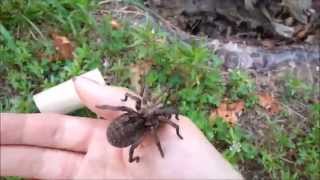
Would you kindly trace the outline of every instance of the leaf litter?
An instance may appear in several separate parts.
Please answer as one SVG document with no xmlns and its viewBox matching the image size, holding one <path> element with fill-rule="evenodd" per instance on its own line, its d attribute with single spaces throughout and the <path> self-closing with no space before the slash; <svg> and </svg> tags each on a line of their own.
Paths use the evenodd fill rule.
<svg viewBox="0 0 320 180">
<path fill-rule="evenodd" d="M 226 122 L 233 126 L 238 122 L 238 118 L 240 117 L 242 113 L 245 109 L 245 104 L 243 100 L 241 100 L 234 102 L 227 102 L 227 100 L 223 101 L 218 108 L 213 110 L 210 115 L 210 119 L 213 120 L 219 117 L 223 118 Z"/>
<path fill-rule="evenodd" d="M 54 59 L 51 60 L 60 60 L 73 59 L 73 57 L 74 47 L 72 43 L 67 37 L 59 35 L 55 33 L 52 33 L 53 43 L 55 48 L 57 52 L 57 53 Z"/>
<path fill-rule="evenodd" d="M 258 94 L 259 101 L 259 105 L 265 109 L 268 113 L 270 115 L 274 115 L 280 112 L 280 104 L 278 100 L 274 98 L 271 94 L 264 92 L 262 92 Z"/>
</svg>

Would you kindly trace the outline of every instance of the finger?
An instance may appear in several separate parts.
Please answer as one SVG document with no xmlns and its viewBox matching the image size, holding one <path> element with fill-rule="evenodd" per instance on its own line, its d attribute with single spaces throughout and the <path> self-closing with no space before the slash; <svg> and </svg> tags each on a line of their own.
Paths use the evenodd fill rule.
<svg viewBox="0 0 320 180">
<path fill-rule="evenodd" d="M 125 93 L 129 91 L 128 89 L 123 88 L 119 87 L 107 86 L 103 86 L 94 82 L 94 81 L 85 78 L 79 77 L 78 77 L 74 79 L 74 84 L 77 92 L 82 102 L 92 111 L 108 120 L 112 120 L 113 119 L 121 113 L 121 111 L 115 111 L 97 108 L 96 106 L 102 105 L 119 106 L 127 106 L 132 108 L 135 107 L 135 103 L 133 100 L 129 99 L 125 102 L 121 101 L 125 98 Z"/>
<path fill-rule="evenodd" d="M 29 145 L 62 149 L 81 152 L 86 152 L 89 144 L 91 142 L 94 131 L 99 127 L 105 127 L 108 122 L 100 121 L 93 120 L 93 119 L 68 116 L 55 114 L 23 114 L 5 113 L 1 113 L 1 125 L 0 130 L 1 140 L 1 144 L 18 145 Z"/>
<path fill-rule="evenodd" d="M 142 143 L 135 151 L 135 155 L 141 155 L 141 163 L 132 163 L 127 165 L 130 173 L 136 177 L 152 177 L 154 171 L 158 174 L 157 178 L 162 179 L 174 178 L 185 179 L 242 179 L 240 175 L 234 171 L 230 165 L 212 145 L 190 119 L 180 115 L 180 120 L 175 122 L 179 125 L 183 140 L 180 139 L 177 134 L 175 129 L 170 126 L 165 124 L 160 128 L 158 130 L 159 139 L 164 152 L 165 158 L 161 158 L 161 155 L 155 143 L 155 138 L 149 135 L 147 135 Z M 192 169 L 192 171 L 185 171 L 180 175 L 181 169 Z M 202 163 L 206 161 L 206 168 L 203 168 Z M 128 158 L 128 152 L 123 155 L 127 158 Z M 136 169 L 144 169 L 141 171 Z M 162 168 L 164 167 L 171 167 L 169 168 Z"/>
<path fill-rule="evenodd" d="M 77 170 L 79 167 L 83 158 L 83 155 L 77 153 L 65 151 L 61 151 L 52 149 L 41 148 L 29 146 L 1 146 L 1 164 L 0 168 L 1 172 L 1 176 L 19 176 L 29 178 L 54 179 L 70 179 Z"/>
<path fill-rule="evenodd" d="M 105 129 L 101 130 L 98 130 L 93 141 L 90 145 L 87 153 L 82 162 L 82 165 L 75 179 L 80 179 L 84 177 L 89 177 L 92 179 L 101 179 L 101 174 L 107 177 L 111 177 L 115 179 L 126 175 L 122 154 L 123 149 L 112 146 L 107 140 L 106 136 Z M 102 121 L 105 122 L 111 122 L 109 121 Z M 112 174 L 112 176 L 109 175 Z"/>
</svg>

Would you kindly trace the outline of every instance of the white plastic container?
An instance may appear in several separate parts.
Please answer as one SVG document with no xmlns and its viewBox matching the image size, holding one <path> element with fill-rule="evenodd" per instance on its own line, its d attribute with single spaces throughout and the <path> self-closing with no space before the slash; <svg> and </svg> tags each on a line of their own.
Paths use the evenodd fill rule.
<svg viewBox="0 0 320 180">
<path fill-rule="evenodd" d="M 74 87 L 74 85 L 71 79 L 69 80 L 64 82 L 56 86 L 52 87 L 37 94 L 33 96 L 33 99 L 40 112 L 51 112 L 63 114 L 69 113 L 78 109 L 82 108 L 83 106 L 78 96 Z M 79 76 L 84 77 L 85 77 L 94 81 L 102 85 L 105 85 L 105 82 L 101 73 L 98 69 L 95 69 L 81 75 Z"/>
</svg>

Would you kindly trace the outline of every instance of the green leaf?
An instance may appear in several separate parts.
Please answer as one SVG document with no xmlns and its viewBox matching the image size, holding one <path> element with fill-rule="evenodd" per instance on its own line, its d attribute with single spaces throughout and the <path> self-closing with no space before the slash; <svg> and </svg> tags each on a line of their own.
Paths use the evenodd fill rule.
<svg viewBox="0 0 320 180">
<path fill-rule="evenodd" d="M 10 32 L 6 30 L 6 29 L 1 23 L 0 26 L 0 32 L 4 41 L 5 41 L 7 47 L 13 51 L 15 51 L 17 47 L 16 46 L 15 41 L 14 43 L 14 38 L 12 37 Z M 0 40 L 1 42 L 1 37 Z"/>
</svg>

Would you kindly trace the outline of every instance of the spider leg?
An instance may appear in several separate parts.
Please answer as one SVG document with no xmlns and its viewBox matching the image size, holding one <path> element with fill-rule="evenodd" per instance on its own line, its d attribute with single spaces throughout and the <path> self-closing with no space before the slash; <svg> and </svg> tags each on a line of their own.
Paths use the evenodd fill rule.
<svg viewBox="0 0 320 180">
<path fill-rule="evenodd" d="M 158 105 L 162 104 L 166 105 L 171 95 L 171 89 L 168 89 L 168 91 L 165 98 L 163 102 L 162 103 L 162 99 L 161 98 L 163 97 L 163 93 L 161 93 L 158 95 L 152 98 L 152 101 L 156 103 L 153 104 L 160 104 Z"/>
<path fill-rule="evenodd" d="M 141 76 L 139 82 L 141 86 L 139 94 L 142 98 L 145 94 L 146 92 L 146 90 L 145 85 L 142 79 L 142 78 Z"/>
<path fill-rule="evenodd" d="M 145 104 L 147 104 L 147 101 L 151 99 L 151 95 L 150 92 L 151 94 L 149 87 L 144 84 L 143 83 L 142 88 L 140 93 L 140 97 L 144 97 L 142 99 L 142 103 Z"/>
<path fill-rule="evenodd" d="M 96 105 L 97 108 L 101 109 L 105 109 L 115 111 L 123 111 L 131 113 L 135 113 L 137 112 L 132 109 L 128 107 L 124 106 L 118 106 L 102 105 Z"/>
<path fill-rule="evenodd" d="M 139 110 L 141 109 L 141 103 L 142 103 L 141 99 L 137 96 L 133 95 L 129 93 L 125 93 L 125 98 L 120 100 L 125 101 L 129 100 L 128 99 L 128 97 L 136 101 L 136 109 Z"/>
<path fill-rule="evenodd" d="M 164 154 L 160 141 L 156 131 L 154 127 L 150 127 L 151 131 L 152 136 L 153 135 L 156 142 L 156 144 L 158 148 L 158 149 L 160 152 L 162 158 L 164 158 Z"/>
<path fill-rule="evenodd" d="M 141 143 L 143 138 L 140 138 L 137 142 L 132 145 L 129 150 L 129 163 L 134 162 L 132 161 L 136 161 L 138 163 L 140 161 L 140 157 L 138 156 L 133 157 L 134 152 L 135 148 L 137 148 L 140 143 Z"/>
<path fill-rule="evenodd" d="M 183 139 L 183 138 L 180 133 L 180 129 L 178 125 L 170 120 L 171 119 L 160 119 L 159 117 L 160 120 L 164 122 L 169 124 L 171 126 L 176 129 L 176 133 L 179 138 L 182 139 Z"/>
<path fill-rule="evenodd" d="M 163 95 L 161 92 L 160 94 L 152 98 L 151 101 L 155 102 L 153 103 L 158 105 L 162 104 L 161 99 L 161 98 Z"/>
<path fill-rule="evenodd" d="M 164 115 L 169 119 L 170 119 L 172 114 L 174 114 L 176 119 L 179 120 L 179 113 L 177 109 L 172 107 L 168 107 L 160 109 L 155 112 L 155 115 Z"/>
<path fill-rule="evenodd" d="M 166 97 L 164 101 L 164 104 L 167 104 L 170 97 L 172 93 L 172 88 L 168 88 L 167 92 L 168 90 L 168 92 Z"/>
<path fill-rule="evenodd" d="M 145 83 L 145 77 L 142 73 L 142 75 L 140 75 L 139 83 L 141 87 L 140 86 L 139 93 L 140 97 L 143 97 L 143 104 L 146 104 L 146 100 L 144 100 L 150 98 L 148 93 L 150 92 L 149 89 L 149 88 Z"/>
</svg>

